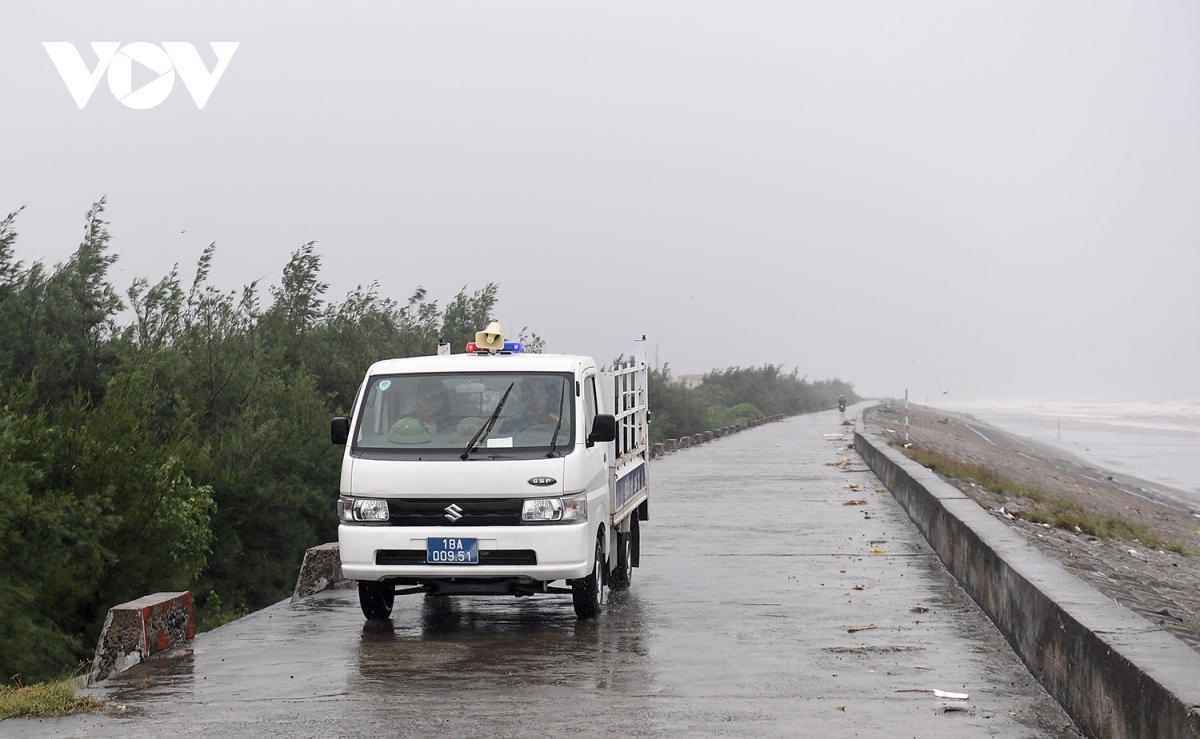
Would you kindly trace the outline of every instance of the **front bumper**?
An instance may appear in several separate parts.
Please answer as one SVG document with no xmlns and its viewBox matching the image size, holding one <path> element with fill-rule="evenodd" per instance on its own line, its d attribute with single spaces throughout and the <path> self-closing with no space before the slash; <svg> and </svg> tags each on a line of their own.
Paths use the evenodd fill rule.
<svg viewBox="0 0 1200 739">
<path fill-rule="evenodd" d="M 587 521 L 577 524 L 488 527 L 339 525 L 338 533 L 343 575 L 349 579 L 375 581 L 397 578 L 411 578 L 422 580 L 523 577 L 543 582 L 584 577 L 591 572 L 596 539 Z M 379 551 L 426 550 L 426 538 L 451 537 L 476 537 L 482 560 L 484 551 L 500 552 L 530 550 L 536 554 L 536 564 L 456 564 L 378 564 Z"/>
</svg>

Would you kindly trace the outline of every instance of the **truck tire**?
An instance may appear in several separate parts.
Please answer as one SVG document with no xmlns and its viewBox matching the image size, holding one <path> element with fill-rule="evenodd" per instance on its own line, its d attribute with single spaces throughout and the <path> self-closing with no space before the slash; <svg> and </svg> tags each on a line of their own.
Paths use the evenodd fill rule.
<svg viewBox="0 0 1200 739">
<path fill-rule="evenodd" d="M 369 581 L 359 581 L 357 585 L 359 594 L 360 607 L 366 619 L 371 620 L 381 620 L 389 618 L 393 608 L 395 594 L 393 585 Z"/>
<path fill-rule="evenodd" d="M 596 618 L 602 610 L 604 598 L 604 577 L 605 563 L 601 541 L 597 540 L 594 565 L 591 573 L 583 578 L 572 580 L 572 592 L 574 609 L 578 618 L 582 620 Z"/>
<path fill-rule="evenodd" d="M 633 566 L 633 529 L 636 525 L 636 518 L 630 522 L 630 532 L 618 532 L 616 546 L 616 563 L 611 572 L 610 581 L 610 590 L 615 591 L 622 591 L 628 589 L 631 583 Z"/>
</svg>

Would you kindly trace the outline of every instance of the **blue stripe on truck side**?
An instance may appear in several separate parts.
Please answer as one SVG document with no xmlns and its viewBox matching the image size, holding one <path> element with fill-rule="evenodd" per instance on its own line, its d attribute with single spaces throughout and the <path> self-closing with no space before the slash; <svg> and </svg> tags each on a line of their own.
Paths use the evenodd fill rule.
<svg viewBox="0 0 1200 739">
<path fill-rule="evenodd" d="M 616 485 L 616 509 L 619 510 L 638 493 L 646 487 L 646 466 L 644 462 L 617 480 Z"/>
</svg>

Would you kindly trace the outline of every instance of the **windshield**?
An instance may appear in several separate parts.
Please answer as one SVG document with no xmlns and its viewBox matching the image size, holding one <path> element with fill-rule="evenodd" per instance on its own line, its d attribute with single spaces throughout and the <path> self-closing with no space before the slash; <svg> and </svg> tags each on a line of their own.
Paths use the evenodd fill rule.
<svg viewBox="0 0 1200 739">
<path fill-rule="evenodd" d="M 373 376 L 368 380 L 365 397 L 360 410 L 354 444 L 356 451 L 402 453 L 454 452 L 461 455 L 478 433 L 473 451 L 476 456 L 530 452 L 546 454 L 553 447 L 556 453 L 568 453 L 574 444 L 574 385 L 570 375 L 547 373 L 456 373 Z M 508 390 L 508 395 L 489 433 L 480 433 Z"/>
</svg>

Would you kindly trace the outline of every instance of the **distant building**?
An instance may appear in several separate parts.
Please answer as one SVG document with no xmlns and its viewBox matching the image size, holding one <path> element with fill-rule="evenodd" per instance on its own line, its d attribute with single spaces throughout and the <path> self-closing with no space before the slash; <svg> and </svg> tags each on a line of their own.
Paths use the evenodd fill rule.
<svg viewBox="0 0 1200 739">
<path fill-rule="evenodd" d="M 703 384 L 704 374 L 689 374 L 679 376 L 679 383 L 690 390 Z"/>
</svg>

